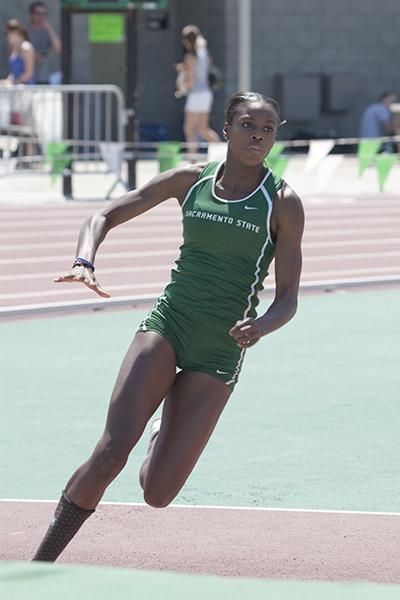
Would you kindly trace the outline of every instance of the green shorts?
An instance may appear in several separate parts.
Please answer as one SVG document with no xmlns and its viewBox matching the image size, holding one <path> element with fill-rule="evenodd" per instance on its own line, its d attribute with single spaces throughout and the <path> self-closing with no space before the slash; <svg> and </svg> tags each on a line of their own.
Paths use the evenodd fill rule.
<svg viewBox="0 0 400 600">
<path fill-rule="evenodd" d="M 235 341 L 229 334 L 229 324 L 224 325 L 211 318 L 203 318 L 199 320 L 198 315 L 188 310 L 183 311 L 173 306 L 167 297 L 163 295 L 158 300 L 148 315 L 139 326 L 139 331 L 154 331 L 168 339 L 175 352 L 177 365 L 181 370 L 204 372 L 224 382 L 232 392 L 238 380 L 244 356 L 245 351 L 238 347 Z"/>
</svg>

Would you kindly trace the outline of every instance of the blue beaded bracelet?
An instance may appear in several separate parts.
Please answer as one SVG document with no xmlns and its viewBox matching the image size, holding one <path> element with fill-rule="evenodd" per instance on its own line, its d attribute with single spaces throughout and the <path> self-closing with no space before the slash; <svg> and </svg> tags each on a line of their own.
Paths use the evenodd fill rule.
<svg viewBox="0 0 400 600">
<path fill-rule="evenodd" d="M 76 257 L 73 264 L 73 268 L 76 266 L 82 266 L 91 269 L 94 273 L 95 269 L 95 268 L 93 264 L 89 261 L 81 257 Z"/>
</svg>

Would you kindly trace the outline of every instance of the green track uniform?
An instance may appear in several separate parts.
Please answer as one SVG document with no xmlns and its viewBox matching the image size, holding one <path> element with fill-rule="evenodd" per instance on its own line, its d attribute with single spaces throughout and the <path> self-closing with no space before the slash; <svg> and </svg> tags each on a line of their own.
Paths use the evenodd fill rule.
<svg viewBox="0 0 400 600">
<path fill-rule="evenodd" d="M 263 288 L 262 284 L 274 255 L 275 248 L 271 237 L 270 224 L 273 201 L 284 180 L 268 171 L 261 183 L 253 193 L 240 200 L 224 200 L 217 197 L 215 190 L 217 176 L 223 163 L 212 162 L 207 164 L 196 182 L 189 190 L 182 206 L 184 240 L 170 282 L 139 329 L 155 331 L 168 339 L 175 350 L 178 367 L 183 370 L 204 372 L 220 379 L 232 389 L 237 382 L 245 352 L 228 333 L 237 320 L 256 316 L 256 307 L 259 301 L 257 295 Z"/>
</svg>

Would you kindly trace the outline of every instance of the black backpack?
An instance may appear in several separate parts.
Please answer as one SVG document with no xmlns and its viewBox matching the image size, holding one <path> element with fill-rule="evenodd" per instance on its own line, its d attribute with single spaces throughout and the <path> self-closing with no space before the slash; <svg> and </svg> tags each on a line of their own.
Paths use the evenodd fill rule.
<svg viewBox="0 0 400 600">
<path fill-rule="evenodd" d="M 208 69 L 208 81 L 210 89 L 214 92 L 220 89 L 222 85 L 223 80 L 223 76 L 221 71 L 214 65 L 210 65 Z"/>
</svg>

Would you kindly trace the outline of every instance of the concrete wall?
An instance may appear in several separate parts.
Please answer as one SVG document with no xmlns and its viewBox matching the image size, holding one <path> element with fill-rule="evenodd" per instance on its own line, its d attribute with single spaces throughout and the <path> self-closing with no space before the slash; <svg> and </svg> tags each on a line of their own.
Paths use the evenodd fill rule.
<svg viewBox="0 0 400 600">
<path fill-rule="evenodd" d="M 252 42 L 253 64 L 253 88 L 274 93 L 273 78 L 277 73 L 319 73 L 328 74 L 348 72 L 353 75 L 358 84 L 359 93 L 350 113 L 342 115 L 322 114 L 318 122 L 310 126 L 326 129 L 336 128 L 344 135 L 357 134 L 359 116 L 363 108 L 387 89 L 393 89 L 400 93 L 400 71 L 399 67 L 400 45 L 400 0 L 252 0 L 253 32 Z"/>
<path fill-rule="evenodd" d="M 349 112 L 338 114 L 321 113 L 319 118 L 312 122 L 290 123 L 284 134 L 290 138 L 294 131 L 304 127 L 322 130 L 336 129 L 343 135 L 357 134 L 360 111 L 383 91 L 393 89 L 400 94 L 400 70 L 398 66 L 400 50 L 400 0 L 252 0 L 252 88 L 274 96 L 274 78 L 276 74 L 307 73 L 329 74 L 350 73 L 358 85 L 358 94 Z M 169 0 L 169 29 L 158 32 L 148 31 L 145 26 L 145 15 L 140 15 L 138 33 L 139 57 L 139 87 L 140 117 L 143 122 L 166 122 L 171 126 L 174 138 L 181 135 L 183 100 L 176 101 L 173 96 L 175 75 L 172 64 L 181 60 L 180 30 L 185 24 L 194 23 L 202 29 L 208 41 L 210 51 L 225 77 L 224 89 L 216 94 L 212 115 L 212 126 L 220 131 L 223 124 L 223 104 L 225 97 L 237 90 L 238 30 L 237 3 L 241 0 Z M 74 16 L 74 45 L 73 78 L 76 83 L 90 83 L 91 49 L 87 39 L 87 16 Z M 0 3 L 0 24 L 13 16 L 27 21 L 27 8 L 30 2 L 25 0 Z M 55 27 L 59 30 L 59 1 L 49 0 L 50 18 Z M 0 76 L 7 74 L 7 54 L 5 42 L 0 38 Z"/>
</svg>

